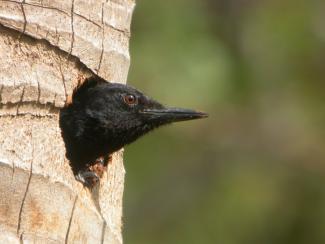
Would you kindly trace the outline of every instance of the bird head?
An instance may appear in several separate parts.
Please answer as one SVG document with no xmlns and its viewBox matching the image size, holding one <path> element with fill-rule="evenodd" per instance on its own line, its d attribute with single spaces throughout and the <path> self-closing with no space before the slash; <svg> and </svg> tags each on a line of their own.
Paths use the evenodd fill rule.
<svg viewBox="0 0 325 244">
<path fill-rule="evenodd" d="M 153 129 L 173 122 L 196 119 L 207 117 L 206 113 L 196 111 L 188 109 L 166 107 L 133 87 L 126 85 L 114 83 L 110 83 L 98 77 L 92 77 L 87 79 L 80 87 L 75 90 L 72 99 L 72 103 L 66 106 L 61 112 L 60 122 L 64 133 L 64 127 L 70 127 L 71 133 L 78 141 L 87 140 L 87 142 L 99 143 L 109 148 L 110 152 L 116 151 L 125 145 L 130 143 Z"/>
</svg>

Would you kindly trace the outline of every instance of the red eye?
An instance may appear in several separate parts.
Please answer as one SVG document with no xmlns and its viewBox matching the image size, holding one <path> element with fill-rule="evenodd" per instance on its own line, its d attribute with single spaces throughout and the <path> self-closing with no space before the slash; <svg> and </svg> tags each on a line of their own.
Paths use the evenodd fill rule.
<svg viewBox="0 0 325 244">
<path fill-rule="evenodd" d="M 124 95 L 124 102 L 129 105 L 136 105 L 137 103 L 137 98 L 133 95 Z"/>
</svg>

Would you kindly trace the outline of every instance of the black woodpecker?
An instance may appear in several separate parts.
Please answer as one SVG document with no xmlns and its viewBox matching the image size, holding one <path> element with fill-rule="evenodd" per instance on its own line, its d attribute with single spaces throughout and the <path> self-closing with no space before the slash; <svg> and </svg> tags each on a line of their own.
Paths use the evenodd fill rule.
<svg viewBox="0 0 325 244">
<path fill-rule="evenodd" d="M 105 166 L 106 162 L 103 159 L 124 146 L 131 143 L 143 135 L 156 128 L 173 122 L 196 119 L 207 117 L 206 113 L 180 108 L 168 108 L 150 98 L 131 86 L 114 83 L 110 83 L 97 76 L 92 76 L 84 81 L 73 93 L 71 102 L 61 109 L 59 121 L 66 149 L 66 156 L 70 161 L 72 169 L 77 179 L 89 187 L 93 186 L 99 179 L 99 175 L 90 167 L 99 162 Z"/>
</svg>

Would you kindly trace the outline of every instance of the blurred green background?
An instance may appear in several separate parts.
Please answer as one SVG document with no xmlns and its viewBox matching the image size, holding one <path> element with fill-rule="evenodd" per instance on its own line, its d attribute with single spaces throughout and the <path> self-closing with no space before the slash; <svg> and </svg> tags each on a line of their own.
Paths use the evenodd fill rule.
<svg viewBox="0 0 325 244">
<path fill-rule="evenodd" d="M 311 244 L 325 243 L 325 86 L 325 0 L 264 0 L 260 1 L 248 0 L 138 0 L 133 19 L 130 51 L 132 62 L 129 75 L 129 83 L 165 104 L 202 110 L 211 114 L 208 119 L 180 123 L 160 129 L 143 138 L 125 149 L 126 185 L 124 197 L 124 242 L 132 244 L 214 243 L 227 244 Z"/>
</svg>

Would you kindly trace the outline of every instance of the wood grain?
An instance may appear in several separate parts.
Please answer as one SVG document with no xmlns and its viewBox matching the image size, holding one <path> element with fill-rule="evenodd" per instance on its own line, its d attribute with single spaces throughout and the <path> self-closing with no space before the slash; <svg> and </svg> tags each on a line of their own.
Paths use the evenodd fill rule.
<svg viewBox="0 0 325 244">
<path fill-rule="evenodd" d="M 85 188 L 75 180 L 65 155 L 65 149 L 58 122 L 59 112 L 80 80 L 93 74 L 97 74 L 109 81 L 125 83 L 130 62 L 129 49 L 130 25 L 134 2 L 129 0 L 110 1 L 70 0 L 19 0 L 15 1 L 1 0 L 0 5 L 0 215 L 0 243 L 122 243 L 122 200 L 125 174 L 121 151 L 113 155 L 112 163 L 108 167 L 99 185 L 91 191 Z"/>
</svg>

